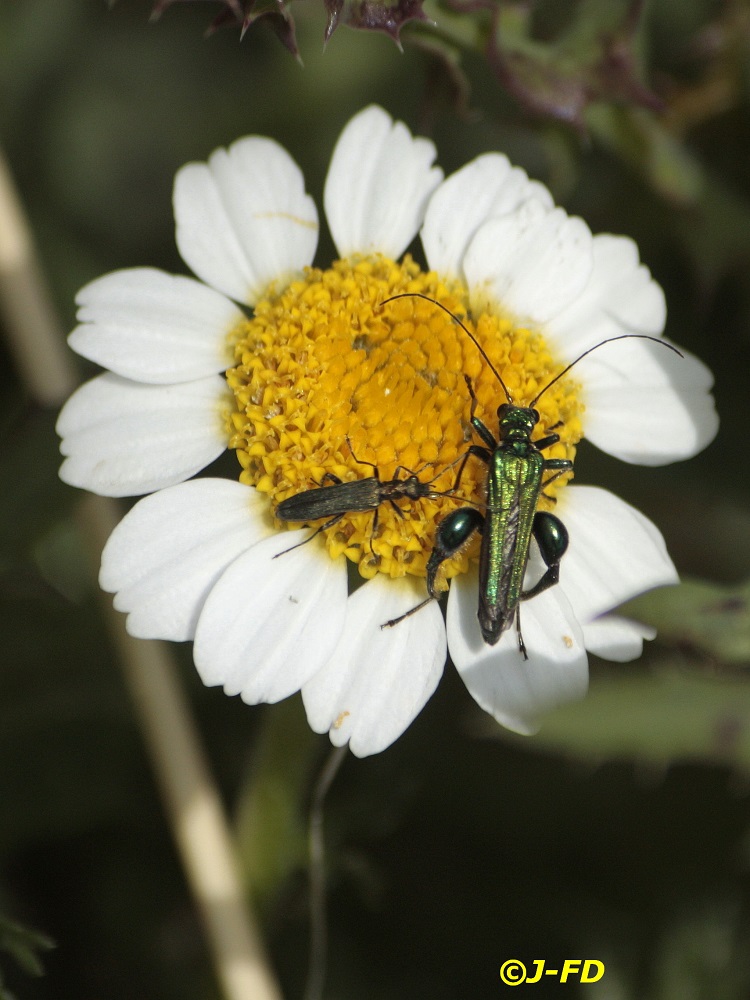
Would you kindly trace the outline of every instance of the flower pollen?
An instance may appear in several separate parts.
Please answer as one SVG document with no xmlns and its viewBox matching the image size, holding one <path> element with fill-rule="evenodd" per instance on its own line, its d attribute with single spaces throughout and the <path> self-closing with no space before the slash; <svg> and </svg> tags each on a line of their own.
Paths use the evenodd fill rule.
<svg viewBox="0 0 750 1000">
<path fill-rule="evenodd" d="M 471 319 L 465 287 L 422 270 L 409 256 L 399 263 L 382 256 L 341 259 L 326 270 L 306 268 L 304 276 L 279 292 L 271 287 L 251 317 L 233 331 L 236 365 L 226 373 L 236 401 L 230 443 L 242 464 L 241 481 L 267 494 L 274 507 L 289 496 L 329 484 L 328 475 L 347 482 L 378 475 L 381 481 L 406 478 L 412 471 L 436 493 L 452 491 L 462 456 L 475 438 L 470 424 L 471 402 L 464 375 L 469 377 L 478 401 L 476 415 L 497 435 L 497 407 L 507 400 L 496 378 L 470 338 L 444 310 L 423 298 L 407 297 L 383 305 L 385 300 L 405 292 L 418 293 L 438 302 L 466 324 L 489 357 L 518 405 L 527 405 L 563 366 L 551 356 L 540 333 L 515 324 L 510 318 L 487 311 Z M 348 513 L 321 534 L 332 559 L 344 552 L 366 579 L 381 571 L 395 578 L 409 574 L 424 577 L 439 521 L 468 500 L 482 506 L 487 469 L 479 458 L 469 457 L 456 495 L 395 500 L 400 513 L 387 501 L 373 511 Z M 555 383 L 536 405 L 541 417 L 533 439 L 545 437 L 553 426 L 562 440 L 544 452 L 546 457 L 573 458 L 582 433 L 578 386 L 569 377 Z M 466 570 L 479 545 L 477 540 L 442 566 L 445 579 Z M 571 476 L 567 474 L 545 488 L 539 505 L 552 510 L 555 494 Z"/>
</svg>

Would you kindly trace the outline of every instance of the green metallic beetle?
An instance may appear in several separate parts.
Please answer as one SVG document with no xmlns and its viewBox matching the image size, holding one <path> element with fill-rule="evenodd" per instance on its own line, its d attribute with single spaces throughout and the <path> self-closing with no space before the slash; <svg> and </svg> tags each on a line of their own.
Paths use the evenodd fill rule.
<svg viewBox="0 0 750 1000">
<path fill-rule="evenodd" d="M 479 622 L 484 641 L 493 646 L 514 620 L 518 623 L 517 605 L 559 582 L 559 563 L 568 546 L 568 533 L 560 519 L 536 508 L 543 488 L 559 476 L 574 469 L 569 459 L 546 459 L 541 452 L 559 441 L 559 435 L 554 433 L 534 442 L 530 438 L 541 416 L 533 406 L 519 407 L 511 400 L 498 408 L 499 433 L 497 441 L 475 414 L 476 400 L 470 380 L 465 377 L 472 401 L 471 424 L 485 446 L 471 445 L 463 461 L 474 455 L 488 466 L 484 515 L 474 508 L 462 508 L 446 517 L 439 526 L 434 550 L 428 563 L 428 591 L 434 596 L 435 577 L 440 564 L 464 544 L 476 529 L 482 532 L 479 572 Z M 534 587 L 524 591 L 523 587 L 532 533 L 547 569 Z M 519 649 L 526 655 L 519 627 Z M 458 486 L 463 468 L 462 464 L 454 489 Z M 554 473 L 545 482 L 544 474 L 548 472 Z"/>
<path fill-rule="evenodd" d="M 547 459 L 540 453 L 560 440 L 555 431 L 533 442 L 531 437 L 541 417 L 535 406 L 544 393 L 587 355 L 605 344 L 624 339 L 646 339 L 662 345 L 682 356 L 676 348 L 662 340 L 643 334 L 625 334 L 606 339 L 585 351 L 561 371 L 524 407 L 517 405 L 502 378 L 470 330 L 440 302 L 420 293 L 402 293 L 383 302 L 405 297 L 420 297 L 443 309 L 472 340 L 501 385 L 506 399 L 497 409 L 499 428 L 497 440 L 476 414 L 477 401 L 470 379 L 464 375 L 471 398 L 471 425 L 484 445 L 472 445 L 465 454 L 452 491 L 457 491 L 466 461 L 474 455 L 488 466 L 483 513 L 476 507 L 458 508 L 439 523 L 434 547 L 427 565 L 428 598 L 405 615 L 386 623 L 384 627 L 393 625 L 440 596 L 435 586 L 437 573 L 442 562 L 454 555 L 478 529 L 482 535 L 479 568 L 479 597 L 478 618 L 484 642 L 494 646 L 515 620 L 520 654 L 528 659 L 521 632 L 519 610 L 520 602 L 535 597 L 559 582 L 560 562 L 568 547 L 568 533 L 561 520 L 549 512 L 537 510 L 537 505 L 545 487 L 558 477 L 574 469 L 569 459 Z M 533 587 L 523 590 L 532 534 L 547 570 Z M 544 481 L 547 471 L 553 474 Z"/>
</svg>

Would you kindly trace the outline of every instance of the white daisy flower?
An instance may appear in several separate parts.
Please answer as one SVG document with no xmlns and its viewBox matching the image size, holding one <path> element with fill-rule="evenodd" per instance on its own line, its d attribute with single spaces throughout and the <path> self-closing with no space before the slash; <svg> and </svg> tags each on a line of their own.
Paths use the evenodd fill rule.
<svg viewBox="0 0 750 1000">
<path fill-rule="evenodd" d="M 549 192 L 499 154 L 481 156 L 446 180 L 434 164 L 435 148 L 373 106 L 351 119 L 334 151 L 323 195 L 327 219 L 340 258 L 325 269 L 313 268 L 319 218 L 296 163 L 270 138 L 248 137 L 178 172 L 173 190 L 178 248 L 199 281 L 146 268 L 112 272 L 79 292 L 79 324 L 69 339 L 74 350 L 108 370 L 76 391 L 60 414 L 64 481 L 109 496 L 147 494 L 118 525 L 104 550 L 100 580 L 135 636 L 194 641 L 194 661 L 203 680 L 251 703 L 275 702 L 301 690 L 310 725 L 360 757 L 383 750 L 403 732 L 436 689 L 448 651 L 473 697 L 504 726 L 531 733 L 545 709 L 583 695 L 587 684 L 587 649 L 619 661 L 637 657 L 651 630 L 608 613 L 636 593 L 678 580 L 660 534 L 644 516 L 605 490 L 567 484 L 568 473 L 547 487 L 540 506 L 553 509 L 570 531 L 559 584 L 520 606 L 527 661 L 511 627 L 495 646 L 484 644 L 477 623 L 476 540 L 441 567 L 440 586 L 451 577 L 446 624 L 435 601 L 391 628 L 380 627 L 420 603 L 438 522 L 468 499 L 481 507 L 488 470 L 476 457 L 468 460 L 457 497 L 434 496 L 379 506 L 377 531 L 372 510 L 346 515 L 305 545 L 311 528 L 289 530 L 272 516 L 278 502 L 336 476 L 345 481 L 372 476 L 371 462 L 385 481 L 414 470 L 438 492 L 451 490 L 455 465 L 471 439 L 467 374 L 478 399 L 477 416 L 496 434 L 501 388 L 474 344 L 443 310 L 418 297 L 384 301 L 405 291 L 429 296 L 465 320 L 518 402 L 528 402 L 577 355 L 606 338 L 632 332 L 660 336 L 665 320 L 664 297 L 627 237 L 593 236 L 583 222 L 554 207 Z M 688 458 L 704 447 L 717 431 L 709 371 L 694 357 L 679 358 L 647 340 L 629 339 L 599 349 L 540 397 L 537 441 L 555 428 L 561 439 L 544 456 L 572 459 L 584 432 L 598 447 L 628 462 L 652 465 Z M 236 451 L 242 469 L 238 483 L 213 477 L 187 481 L 228 448 Z M 402 255 L 419 232 L 429 271 Z M 367 583 L 348 594 L 346 560 L 355 562 Z M 544 568 L 533 550 L 527 576 L 532 584 Z"/>
</svg>

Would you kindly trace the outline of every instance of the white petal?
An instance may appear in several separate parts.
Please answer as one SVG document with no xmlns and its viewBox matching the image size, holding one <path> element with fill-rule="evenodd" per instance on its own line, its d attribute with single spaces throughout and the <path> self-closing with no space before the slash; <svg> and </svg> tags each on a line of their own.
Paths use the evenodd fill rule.
<svg viewBox="0 0 750 1000">
<path fill-rule="evenodd" d="M 562 209 L 549 210 L 538 198 L 528 198 L 512 213 L 490 219 L 479 228 L 470 243 L 464 259 L 464 270 L 475 308 L 481 308 L 490 299 L 522 321 L 547 322 L 578 297 L 587 284 L 592 268 L 591 232 L 581 219 L 568 217 Z"/>
<path fill-rule="evenodd" d="M 549 322 L 546 333 L 565 363 L 573 362 L 581 353 L 597 345 L 603 345 L 578 363 L 572 375 L 583 383 L 586 437 L 601 449 L 625 461 L 648 465 L 663 464 L 693 456 L 713 438 L 719 425 L 710 393 L 712 374 L 699 360 L 687 354 L 683 359 L 665 347 L 640 339 L 621 339 L 606 345 L 602 341 L 632 334 L 659 335 L 664 327 L 666 308 L 663 292 L 639 260 L 636 244 L 628 238 L 603 234 L 592 238 L 594 268 L 585 290 L 565 310 Z"/>
<path fill-rule="evenodd" d="M 207 164 L 190 163 L 176 174 L 173 199 L 176 222 L 176 241 L 182 257 L 195 273 L 210 285 L 239 301 L 254 304 L 272 281 L 283 284 L 312 261 L 317 244 L 318 220 L 314 201 L 305 193 L 303 174 L 288 153 L 273 140 L 257 136 L 240 139 L 227 149 L 215 150 Z"/>
<path fill-rule="evenodd" d="M 653 639 L 656 635 L 656 629 L 646 625 L 615 615 L 608 615 L 584 625 L 583 631 L 586 648 L 591 652 L 605 659 L 620 662 L 625 662 L 636 659 L 642 655 L 644 639 Z"/>
<path fill-rule="evenodd" d="M 127 629 L 134 636 L 184 641 L 193 638 L 198 617 L 208 594 L 221 574 L 235 558 L 274 531 L 268 513 L 269 499 L 248 486 L 227 480 L 206 478 L 183 483 L 160 491 L 139 501 L 114 530 L 103 550 L 99 581 L 103 590 L 117 593 L 113 604 L 118 611 L 128 612 Z"/>
<path fill-rule="evenodd" d="M 579 620 L 587 622 L 638 594 L 653 588 L 678 583 L 678 577 L 661 534 L 652 522 L 637 510 L 610 492 L 599 488 L 573 485 L 567 487 L 559 496 L 556 511 L 567 528 L 570 540 L 569 547 L 561 562 L 560 580 Z"/>
<path fill-rule="evenodd" d="M 606 339 L 628 333 L 658 335 L 663 331 L 666 317 L 666 303 L 662 289 L 653 279 L 648 269 L 640 263 L 637 245 L 630 238 L 599 233 L 592 239 L 593 268 L 587 285 L 575 300 L 550 321 L 547 333 L 566 361 L 571 362 L 586 349 Z M 620 344 L 602 349 L 607 359 L 616 366 Z"/>
<path fill-rule="evenodd" d="M 396 122 L 380 107 L 370 106 L 353 117 L 344 129 L 335 147 L 325 185 L 324 204 L 331 234 L 340 256 L 378 252 L 394 258 L 399 257 L 417 233 L 422 222 L 427 200 L 442 178 L 442 170 L 432 166 L 436 153 L 433 143 L 423 138 L 414 138 L 402 122 Z"/>
<path fill-rule="evenodd" d="M 141 382 L 167 384 L 195 380 L 224 370 L 231 364 L 233 354 L 228 334 L 244 317 L 236 306 L 221 294 L 192 279 L 148 268 L 134 268 L 108 274 L 85 286 L 77 295 L 79 325 L 70 335 L 69 344 L 77 353 L 126 378 Z"/>
<path fill-rule="evenodd" d="M 429 201 L 421 234 L 422 241 L 429 268 L 443 275 L 461 275 L 463 258 L 469 243 L 479 227 L 489 218 L 514 211 L 522 202 L 534 196 L 548 208 L 553 208 L 552 197 L 542 184 L 529 180 L 522 168 L 512 167 L 505 155 L 491 152 L 478 157 L 446 179 L 437 189 Z"/>
<path fill-rule="evenodd" d="M 521 626 L 529 660 L 521 658 L 515 628 L 507 629 L 496 646 L 484 644 L 477 620 L 477 572 L 473 571 L 452 581 L 447 610 L 447 632 L 450 655 L 472 697 L 503 726 L 526 736 L 538 730 L 538 717 L 556 706 L 584 697 L 588 681 L 587 660 L 581 628 L 559 585 L 521 604 Z"/>
<path fill-rule="evenodd" d="M 226 413 L 230 403 L 225 382 L 217 376 L 172 386 L 148 386 L 105 373 L 82 385 L 62 408 L 57 424 L 57 433 L 62 437 L 61 452 L 66 457 L 59 474 L 64 482 L 107 496 L 123 496 L 147 493 L 184 481 L 215 460 L 227 448 Z"/>
<path fill-rule="evenodd" d="M 604 348 L 610 352 L 606 360 L 600 354 L 587 358 L 581 363 L 580 376 L 584 384 L 583 397 L 585 404 L 584 425 L 586 438 L 604 451 L 624 461 L 642 465 L 655 466 L 692 457 L 706 446 L 717 433 L 719 420 L 710 390 L 713 384 L 712 373 L 701 361 L 683 350 L 684 358 L 656 344 L 637 340 L 625 340 Z"/>
<path fill-rule="evenodd" d="M 446 658 L 445 628 L 438 603 L 433 602 L 391 628 L 380 627 L 419 604 L 424 597 L 424 585 L 412 580 L 394 580 L 378 575 L 356 591 L 348 600 L 346 622 L 338 646 L 325 666 L 304 685 L 302 692 L 309 723 L 316 732 L 330 731 L 331 742 L 338 746 L 348 743 L 353 754 L 362 757 L 382 751 L 399 737 L 418 714 L 437 686 Z"/>
<path fill-rule="evenodd" d="M 346 609 L 347 580 L 345 559 L 331 560 L 318 541 L 287 551 L 311 533 L 307 529 L 277 533 L 259 543 L 231 563 L 209 594 L 195 632 L 194 661 L 205 685 L 222 685 L 229 696 L 238 694 L 248 703 L 276 702 L 295 692 L 330 658 L 343 628 Z"/>
</svg>

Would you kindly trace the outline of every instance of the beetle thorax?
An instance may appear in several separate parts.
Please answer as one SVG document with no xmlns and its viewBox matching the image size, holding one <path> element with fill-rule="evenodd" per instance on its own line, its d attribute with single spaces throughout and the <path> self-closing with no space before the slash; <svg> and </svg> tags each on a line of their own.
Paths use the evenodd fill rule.
<svg viewBox="0 0 750 1000">
<path fill-rule="evenodd" d="M 539 414 L 535 409 L 507 404 L 503 404 L 498 410 L 500 439 L 507 441 L 528 442 L 535 427 L 539 420 Z"/>
</svg>

